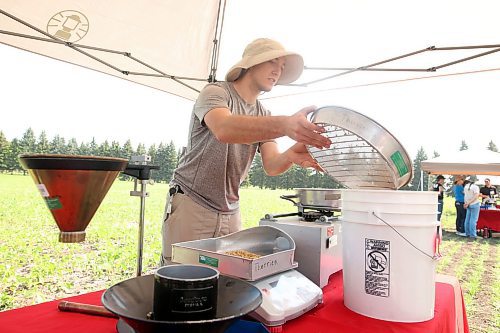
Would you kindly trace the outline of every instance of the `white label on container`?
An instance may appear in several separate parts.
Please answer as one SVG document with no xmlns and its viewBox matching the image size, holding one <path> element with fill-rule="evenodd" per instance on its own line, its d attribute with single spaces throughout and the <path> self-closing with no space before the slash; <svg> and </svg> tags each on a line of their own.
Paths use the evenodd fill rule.
<svg viewBox="0 0 500 333">
<path fill-rule="evenodd" d="M 366 238 L 365 241 L 365 293 L 382 297 L 389 297 L 390 291 L 390 241 L 370 239 Z"/>
<path fill-rule="evenodd" d="M 37 184 L 37 187 L 39 191 L 42 196 L 42 197 L 47 198 L 45 197 L 50 197 L 49 193 L 47 189 L 44 184 Z"/>
<path fill-rule="evenodd" d="M 338 236 L 336 235 L 331 236 L 333 237 L 328 238 L 329 246 L 330 247 L 336 246 L 338 243 Z"/>
</svg>

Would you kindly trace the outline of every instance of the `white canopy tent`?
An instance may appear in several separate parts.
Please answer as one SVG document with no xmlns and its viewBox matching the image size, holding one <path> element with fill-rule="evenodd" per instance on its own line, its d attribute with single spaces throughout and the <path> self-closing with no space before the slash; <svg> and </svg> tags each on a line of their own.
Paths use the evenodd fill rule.
<svg viewBox="0 0 500 333">
<path fill-rule="evenodd" d="M 449 16 L 456 2 L 440 3 L 426 0 L 413 4 L 390 1 L 377 2 L 361 0 L 351 2 L 327 0 L 300 1 L 268 0 L 237 1 L 233 0 L 164 0 L 160 1 L 110 0 L 67 0 L 33 1 L 2 0 L 0 6 L 0 43 L 65 61 L 168 92 L 192 100 L 196 98 L 199 90 L 209 81 L 223 80 L 225 72 L 240 56 L 244 46 L 253 39 L 260 37 L 276 38 L 289 48 L 304 55 L 308 71 L 297 84 L 302 92 L 307 85 L 313 89 L 332 88 L 330 79 L 340 77 L 341 86 L 365 85 L 383 81 L 400 80 L 424 76 L 434 76 L 499 69 L 495 61 L 500 55 L 500 46 L 484 34 L 495 29 L 494 21 L 483 17 L 495 11 L 487 9 L 493 0 L 482 0 L 467 12 L 468 18 Z M 353 24 L 366 26 L 361 35 L 354 35 L 350 28 Z M 404 28 L 413 25 L 419 27 L 417 36 L 409 35 Z M 360 12 L 374 13 L 360 23 L 356 20 Z M 445 18 L 454 31 L 451 35 L 443 29 Z M 469 13 L 481 7 L 481 18 Z M 286 93 L 299 91 L 289 86 Z M 283 90 L 275 89 L 274 94 L 285 94 Z M 464 27 L 462 33 L 455 27 Z M 484 26 L 491 21 L 492 27 Z"/>
<path fill-rule="evenodd" d="M 210 64 L 218 15 L 218 2 L 201 0 L 179 1 L 174 0 L 150 1 L 148 5 L 141 1 L 101 1 L 97 0 L 75 1 L 28 1 L 2 0 L 0 7 L 0 42 L 22 49 L 65 61 L 126 79 L 191 99 L 196 97 L 199 89 L 206 83 L 211 71 Z"/>
<path fill-rule="evenodd" d="M 460 175 L 493 175 L 500 176 L 500 153 L 487 150 L 480 151 L 468 150 L 465 150 L 451 153 L 421 162 L 421 169 L 431 174 Z"/>
</svg>

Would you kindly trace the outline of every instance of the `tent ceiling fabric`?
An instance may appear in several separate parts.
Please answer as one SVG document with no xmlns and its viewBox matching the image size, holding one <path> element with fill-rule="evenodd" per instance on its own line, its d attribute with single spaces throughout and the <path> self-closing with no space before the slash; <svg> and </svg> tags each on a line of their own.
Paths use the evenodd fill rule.
<svg viewBox="0 0 500 333">
<path fill-rule="evenodd" d="M 71 0 L 34 1 L 2 0 L 1 9 L 11 15 L 49 34 L 58 34 L 59 40 L 72 42 L 76 44 L 129 53 L 140 61 L 135 61 L 126 55 L 85 48 L 79 48 L 85 52 L 114 66 L 121 71 L 137 72 L 161 76 L 156 69 L 168 75 L 179 77 L 197 78 L 201 81 L 182 79 L 180 81 L 195 88 L 195 90 L 169 78 L 140 75 L 126 75 L 63 44 L 38 40 L 0 33 L 0 42 L 22 49 L 89 68 L 155 88 L 189 99 L 195 99 L 200 89 L 205 85 L 210 74 L 210 70 L 213 41 L 217 23 L 218 1 L 194 0 L 167 0 L 155 1 L 146 7 L 142 1 L 108 0 L 104 1 L 94 0 L 81 1 Z M 0 15 L 0 30 L 47 39 L 49 37 L 5 15 Z"/>
<path fill-rule="evenodd" d="M 432 174 L 463 175 L 500 175 L 500 153 L 488 150 L 480 151 L 465 150 L 453 153 L 420 162 L 422 170 Z"/>
<path fill-rule="evenodd" d="M 494 59 L 500 58 L 500 44 L 492 44 L 490 40 L 497 36 L 484 33 L 496 30 L 494 25 L 471 29 L 493 20 L 470 21 L 465 28 L 468 34 L 453 32 L 450 38 L 442 28 L 441 17 L 449 14 L 450 0 L 439 4 L 430 0 L 409 5 L 402 2 L 388 1 L 383 4 L 371 1 L 318 0 L 303 2 L 256 0 L 251 1 L 229 0 L 105 0 L 58 0 L 34 1 L 2 0 L 0 7 L 0 43 L 5 44 L 95 70 L 151 87 L 191 100 L 197 99 L 198 92 L 211 79 L 223 80 L 225 72 L 240 56 L 245 45 L 257 37 L 268 37 L 277 39 L 290 49 L 303 55 L 309 68 L 293 86 L 277 87 L 270 95 L 276 97 L 332 89 L 330 79 L 335 77 L 341 89 L 451 74 L 450 67 L 465 74 L 485 70 L 500 70 Z M 360 25 L 356 18 L 360 12 L 373 14 L 363 16 L 363 29 L 353 29 L 352 25 Z M 415 35 L 408 34 L 410 27 L 417 27 Z M 394 27 L 401 28 L 402 34 L 393 34 Z M 373 78 L 377 70 L 376 81 L 366 82 L 365 78 Z M 461 16 L 447 18 L 457 20 L 463 27 Z M 436 76 L 423 72 L 439 70 Z M 487 6 L 493 0 L 479 0 Z M 430 3 L 435 10 L 429 12 L 427 8 Z M 471 67 L 468 60 L 474 60 L 475 65 Z M 467 10 L 467 19 L 474 16 Z M 278 26 L 270 28 L 273 20 Z M 359 75 L 360 71 L 373 74 Z M 341 67 L 332 67 L 332 61 Z M 405 73 L 398 76 L 400 68 Z M 424 15 L 427 22 L 422 25 Z"/>
</svg>

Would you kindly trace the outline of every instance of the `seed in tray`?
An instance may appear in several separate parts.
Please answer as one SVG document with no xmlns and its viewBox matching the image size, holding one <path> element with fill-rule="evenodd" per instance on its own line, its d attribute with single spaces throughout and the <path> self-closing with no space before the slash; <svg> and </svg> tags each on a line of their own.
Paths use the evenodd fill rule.
<svg viewBox="0 0 500 333">
<path fill-rule="evenodd" d="M 226 254 L 241 257 L 247 259 L 256 259 L 261 257 L 260 255 L 253 253 L 249 251 L 243 250 L 233 250 L 224 252 Z"/>
</svg>

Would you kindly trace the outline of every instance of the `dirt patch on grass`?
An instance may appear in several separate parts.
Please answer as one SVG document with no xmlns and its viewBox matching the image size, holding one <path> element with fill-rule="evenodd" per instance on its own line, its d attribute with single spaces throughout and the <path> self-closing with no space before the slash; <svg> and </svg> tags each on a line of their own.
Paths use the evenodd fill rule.
<svg viewBox="0 0 500 333">
<path fill-rule="evenodd" d="M 493 302 L 491 301 L 494 297 L 494 292 L 493 287 L 497 283 L 495 273 L 497 250 L 495 246 L 489 246 L 487 257 L 483 260 L 484 269 L 480 285 L 480 290 L 476 294 L 474 298 L 475 308 L 474 316 L 469 319 L 471 332 L 477 333 L 481 332 L 489 332 L 489 329 L 495 327 L 495 311 Z M 477 251 L 477 255 L 479 256 L 480 249 L 478 246 Z"/>
<path fill-rule="evenodd" d="M 443 233 L 443 241 L 448 241 L 453 240 L 461 243 L 460 247 L 452 258 L 447 266 L 443 268 L 442 274 L 456 276 L 456 270 L 459 266 L 463 256 L 468 253 L 472 253 L 471 257 L 474 258 L 473 264 L 467 268 L 467 270 L 460 279 L 460 283 L 464 294 L 469 293 L 466 287 L 472 276 L 472 271 L 475 266 L 483 268 L 480 284 L 480 289 L 475 294 L 472 299 L 473 304 L 470 304 L 466 310 L 468 311 L 467 316 L 469 327 L 471 333 L 484 333 L 491 332 L 495 325 L 495 315 L 496 313 L 494 301 L 495 296 L 493 287 L 498 283 L 495 271 L 495 268 L 498 263 L 498 254 L 497 247 L 500 243 L 500 239 L 496 238 L 482 239 L 471 239 L 459 236 L 449 230 Z M 483 244 L 489 244 L 487 253 L 481 264 L 478 260 L 482 260 Z M 473 306 L 474 312 L 470 311 Z"/>
</svg>

